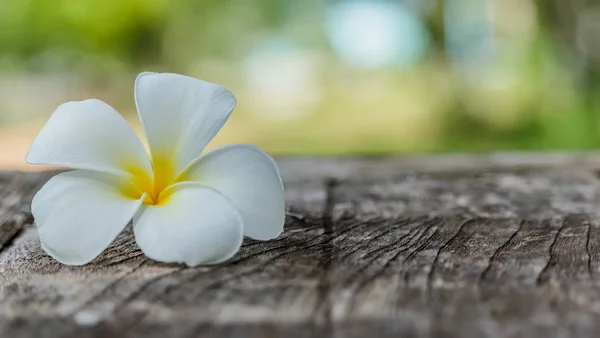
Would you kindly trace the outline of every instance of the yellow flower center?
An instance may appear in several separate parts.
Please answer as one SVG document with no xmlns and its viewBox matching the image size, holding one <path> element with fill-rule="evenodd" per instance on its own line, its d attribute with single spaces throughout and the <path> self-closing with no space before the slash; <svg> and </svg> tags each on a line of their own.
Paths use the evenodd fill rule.
<svg viewBox="0 0 600 338">
<path fill-rule="evenodd" d="M 149 177 L 143 169 L 139 166 L 129 166 L 127 171 L 133 176 L 131 181 L 132 185 L 124 189 L 123 193 L 128 196 L 134 199 L 140 199 L 144 193 L 147 194 L 142 204 L 149 205 L 157 205 L 165 202 L 169 194 L 164 194 L 165 189 L 176 183 L 175 168 L 173 160 L 162 157 L 153 157 L 152 161 L 153 167 L 153 177 Z"/>
</svg>

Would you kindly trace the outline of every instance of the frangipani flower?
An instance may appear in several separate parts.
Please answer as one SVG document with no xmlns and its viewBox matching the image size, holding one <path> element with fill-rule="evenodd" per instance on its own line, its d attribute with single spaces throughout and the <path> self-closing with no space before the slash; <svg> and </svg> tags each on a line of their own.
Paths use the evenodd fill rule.
<svg viewBox="0 0 600 338">
<path fill-rule="evenodd" d="M 132 219 L 135 238 L 142 251 L 152 259 L 165 262 L 182 262 L 188 265 L 215 264 L 227 260 L 239 250 L 244 236 L 262 240 L 274 239 L 282 232 L 285 217 L 283 187 L 277 166 L 271 157 L 255 146 L 239 144 L 221 147 L 200 155 L 203 149 L 224 125 L 236 103 L 233 94 L 221 86 L 177 74 L 142 73 L 137 77 L 134 90 L 137 109 L 148 141 L 150 157 L 137 136 L 120 114 L 104 102 L 94 99 L 66 103 L 58 107 L 34 141 L 26 158 L 27 163 L 58 165 L 78 169 L 56 175 L 37 193 L 32 202 L 32 213 L 36 221 L 42 248 L 55 259 L 68 265 L 80 265 L 90 262 L 108 246 Z"/>
</svg>

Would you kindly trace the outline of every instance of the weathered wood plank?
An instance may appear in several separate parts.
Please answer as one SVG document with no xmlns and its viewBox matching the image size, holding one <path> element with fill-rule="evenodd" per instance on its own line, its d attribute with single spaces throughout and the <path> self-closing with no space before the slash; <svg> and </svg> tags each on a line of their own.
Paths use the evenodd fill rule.
<svg viewBox="0 0 600 338">
<path fill-rule="evenodd" d="M 38 174 L 8 173 L 0 173 L 0 251 L 5 247 L 10 245 L 15 238 L 23 229 L 26 224 L 31 224 L 33 221 L 29 212 L 29 204 L 34 194 L 43 182 L 47 180 L 51 174 L 43 173 Z"/>
<path fill-rule="evenodd" d="M 236 332 L 237 318 L 256 324 L 256 335 L 261 337 L 263 330 L 271 330 L 266 323 L 276 318 L 282 325 L 311 322 L 317 315 L 322 292 L 318 287 L 325 263 L 322 254 L 324 229 L 319 216 L 324 210 L 324 186 L 311 184 L 298 186 L 297 191 L 292 183 L 288 192 L 287 199 L 294 212 L 302 215 L 301 220 L 291 216 L 286 225 L 286 231 L 279 239 L 267 242 L 246 241 L 240 253 L 224 267 L 206 267 L 187 269 L 182 266 L 157 263 L 145 258 L 135 243 L 130 228 L 121 234 L 109 249 L 89 265 L 82 267 L 69 267 L 58 264 L 41 251 L 35 230 L 28 229 L 8 248 L 0 253 L 0 272 L 7 278 L 1 283 L 0 322 L 1 337 L 21 334 L 36 336 L 47 328 L 39 322 L 45 322 L 49 315 L 68 327 L 56 327 L 57 332 L 79 337 L 84 332 L 109 336 L 125 334 L 135 336 L 147 336 L 152 333 L 151 327 L 157 323 L 164 326 L 174 320 L 183 322 L 169 327 L 168 336 L 185 336 L 205 327 L 215 327 L 215 323 L 235 324 L 228 329 Z M 290 258 L 295 256 L 293 269 L 289 265 Z M 164 337 L 166 332 L 158 331 L 156 337 Z M 269 299 L 264 299 L 263 294 L 269 294 Z"/>
<path fill-rule="evenodd" d="M 0 230 L 10 233 L 0 248 L 0 337 L 197 337 L 364 337 L 596 337 L 600 329 L 600 228 L 597 223 L 600 185 L 594 171 L 600 166 L 600 157 L 589 155 L 566 156 L 508 154 L 470 157 L 442 156 L 405 159 L 336 160 L 279 159 L 290 212 L 282 238 L 267 242 L 246 241 L 242 249 L 230 262 L 214 267 L 191 268 L 154 262 L 144 258 L 128 228 L 103 255 L 85 267 L 66 267 L 55 262 L 42 252 L 27 209 L 32 194 L 49 175 L 0 173 L 0 205 L 11 205 L 0 212 Z M 18 226 L 10 225 L 16 211 L 24 220 Z"/>
<path fill-rule="evenodd" d="M 361 220 L 375 217 L 440 216 L 457 216 L 481 218 L 511 218 L 518 217 L 532 219 L 541 219 L 572 214 L 598 215 L 600 211 L 597 207 L 600 203 L 600 182 L 593 172 L 572 168 L 568 169 L 482 172 L 423 174 L 402 175 L 394 179 L 382 179 L 363 182 L 354 180 L 339 184 L 333 191 L 336 203 L 332 208 L 336 217 L 348 211 Z"/>
<path fill-rule="evenodd" d="M 333 218 L 343 225 L 348 219 L 376 229 L 383 218 L 389 241 L 383 235 L 377 239 L 386 249 L 383 261 L 370 260 L 357 263 L 346 255 L 332 265 L 343 271 L 334 271 L 334 275 L 353 270 L 347 264 L 365 269 L 353 283 L 359 287 L 343 284 L 332 288 L 337 294 L 335 299 L 345 299 L 340 308 L 340 321 L 355 321 L 373 316 L 403 323 L 395 332 L 403 336 L 520 337 L 594 337 L 600 328 L 598 322 L 600 305 L 597 286 L 591 282 L 594 267 L 589 263 L 592 223 L 588 220 L 597 216 L 599 185 L 594 173 L 581 170 L 552 169 L 415 175 L 364 181 L 350 180 L 339 184 L 333 191 Z M 409 225 L 395 231 L 389 219 L 410 217 L 427 219 L 413 229 Z M 362 253 L 353 242 L 345 250 Z M 369 230 L 358 231 L 367 235 Z"/>
<path fill-rule="evenodd" d="M 482 283 L 494 286 L 515 284 L 517 285 L 534 286 L 550 261 L 550 252 L 561 226 L 561 222 L 554 220 L 526 220 L 521 222 L 519 229 L 510 240 L 497 250 L 491 258 L 489 267 L 482 276 Z"/>
<path fill-rule="evenodd" d="M 598 170 L 600 166 L 600 152 L 558 153 L 527 153 L 519 152 L 515 153 L 505 152 L 474 155 L 468 154 L 448 154 L 420 155 L 396 157 L 336 158 L 322 157 L 324 158 L 302 157 L 279 158 L 277 162 L 280 168 L 284 181 L 290 182 L 324 180 L 335 177 L 339 180 L 380 180 L 384 178 L 396 178 L 415 173 L 423 174 L 436 173 L 492 172 L 510 170 L 535 170 L 551 168 L 590 170 Z"/>
</svg>

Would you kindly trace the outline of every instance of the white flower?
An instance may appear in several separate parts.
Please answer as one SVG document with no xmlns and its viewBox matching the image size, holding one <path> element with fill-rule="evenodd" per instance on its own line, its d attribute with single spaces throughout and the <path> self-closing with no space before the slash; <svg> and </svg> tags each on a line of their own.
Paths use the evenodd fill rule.
<svg viewBox="0 0 600 338">
<path fill-rule="evenodd" d="M 80 265 L 90 262 L 102 252 L 132 219 L 136 241 L 144 253 L 152 259 L 165 262 L 182 262 L 189 265 L 214 264 L 227 260 L 239 250 L 244 236 L 262 240 L 275 238 L 282 232 L 285 217 L 283 187 L 277 167 L 272 158 L 255 146 L 238 144 L 221 147 L 200 156 L 201 152 L 227 120 L 236 103 L 234 95 L 222 86 L 176 74 L 141 73 L 135 81 L 135 100 L 150 150 L 149 157 L 138 137 L 119 113 L 104 102 L 95 99 L 66 103 L 58 107 L 34 141 L 26 158 L 28 163 L 58 165 L 78 169 L 56 175 L 37 193 L 32 202 L 32 212 L 36 222 L 42 247 L 52 257 L 65 264 Z"/>
</svg>

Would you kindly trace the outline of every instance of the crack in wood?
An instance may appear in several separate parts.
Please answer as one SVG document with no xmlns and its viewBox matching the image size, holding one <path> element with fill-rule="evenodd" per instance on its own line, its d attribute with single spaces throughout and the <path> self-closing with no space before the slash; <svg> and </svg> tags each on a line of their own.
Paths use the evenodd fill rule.
<svg viewBox="0 0 600 338">
<path fill-rule="evenodd" d="M 592 221 L 588 218 L 590 217 L 586 217 L 587 228 L 586 239 L 585 248 L 587 256 L 587 269 L 589 276 L 592 281 L 595 281 L 595 276 L 593 272 L 592 271 L 592 256 L 590 247 L 590 243 L 592 228 Z"/>
<path fill-rule="evenodd" d="M 334 199 L 334 191 L 339 183 L 334 179 L 327 179 L 325 182 L 325 189 L 326 197 L 322 220 L 324 232 L 323 234 L 322 251 L 319 264 L 321 271 L 318 278 L 317 295 L 317 302 L 315 306 L 315 318 L 317 325 L 321 324 L 324 328 L 325 332 L 330 336 L 334 335 L 332 320 L 332 306 L 330 296 L 331 291 L 330 276 L 330 272 L 334 257 L 334 243 L 336 227 L 333 217 Z"/>
<path fill-rule="evenodd" d="M 551 244 L 550 245 L 548 251 L 548 260 L 546 264 L 542 270 L 541 270 L 536 279 L 536 284 L 539 286 L 543 285 L 548 279 L 545 275 L 546 275 L 553 264 L 556 264 L 556 256 L 555 258 L 556 253 L 554 251 L 560 235 L 564 231 L 565 225 L 564 219 L 559 229 L 556 233 Z"/>
<path fill-rule="evenodd" d="M 438 249 L 434 258 L 429 268 L 429 271 L 427 275 L 427 296 L 429 302 L 432 302 L 433 298 L 433 280 L 436 273 L 437 266 L 439 265 L 440 256 L 444 251 L 447 247 L 449 247 L 452 242 L 456 239 L 467 224 L 474 221 L 474 219 L 466 219 L 460 223 L 460 225 L 454 234 Z"/>
<path fill-rule="evenodd" d="M 510 244 L 512 244 L 517 235 L 521 230 L 523 226 L 524 222 L 523 220 L 519 222 L 519 226 L 503 244 L 495 250 L 491 257 L 489 258 L 487 266 L 480 276 L 479 280 L 479 284 L 483 283 L 488 277 L 493 267 L 497 262 L 499 255 L 507 249 Z"/>
</svg>

